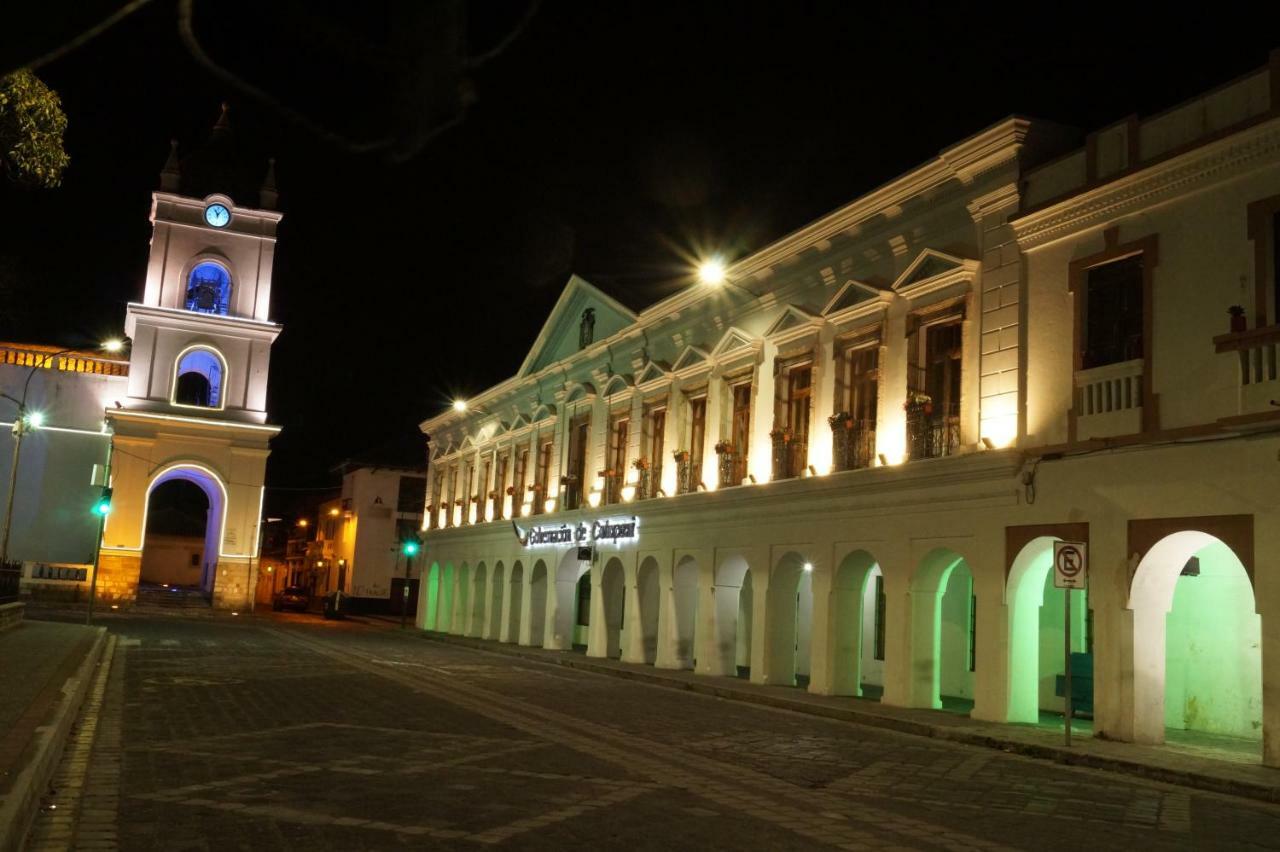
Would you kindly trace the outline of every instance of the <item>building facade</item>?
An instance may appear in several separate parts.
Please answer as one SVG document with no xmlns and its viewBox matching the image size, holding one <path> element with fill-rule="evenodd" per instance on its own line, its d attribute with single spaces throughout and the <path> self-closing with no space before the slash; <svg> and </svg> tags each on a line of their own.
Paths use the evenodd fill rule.
<svg viewBox="0 0 1280 852">
<path fill-rule="evenodd" d="M 409 597 L 416 601 L 421 565 L 404 556 L 402 544 L 408 539 L 417 540 L 424 516 L 425 469 L 353 463 L 344 463 L 339 469 L 343 477 L 340 496 L 321 505 L 317 524 L 318 539 L 325 546 L 326 569 L 315 590 L 319 595 L 339 590 L 349 597 L 348 607 L 375 612 L 398 611 L 405 598 L 404 587 L 409 585 Z"/>
<path fill-rule="evenodd" d="M 1174 728 L 1255 740 L 1263 762 L 1280 766 L 1280 513 L 1274 498 L 1280 465 L 1280 295 L 1280 56 L 1266 67 L 1181 106 L 1074 138 L 1061 128 L 1012 117 L 943 151 L 936 158 L 729 267 L 723 286 L 696 285 L 636 314 L 576 277 L 571 280 L 517 375 L 421 425 L 431 442 L 422 628 L 550 648 L 584 645 L 587 654 L 917 707 L 959 707 L 984 720 L 1030 722 L 1063 709 L 1065 595 L 1071 596 L 1074 683 L 1090 687 L 1095 733 L 1119 740 L 1158 743 Z M 1086 543 L 1088 589 L 1068 592 L 1053 587 L 1053 542 Z"/>
</svg>

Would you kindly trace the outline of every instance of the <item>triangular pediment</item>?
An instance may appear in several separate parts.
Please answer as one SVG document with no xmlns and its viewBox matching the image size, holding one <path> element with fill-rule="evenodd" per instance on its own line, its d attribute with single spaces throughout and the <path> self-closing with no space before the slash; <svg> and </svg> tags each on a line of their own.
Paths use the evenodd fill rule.
<svg viewBox="0 0 1280 852">
<path fill-rule="evenodd" d="M 629 377 L 620 374 L 616 374 L 605 384 L 604 391 L 604 396 L 609 397 L 626 391 L 630 389 L 631 385 Z"/>
<path fill-rule="evenodd" d="M 645 384 L 663 380 L 668 377 L 667 371 L 655 361 L 650 361 L 644 368 L 639 377 L 636 384 Z"/>
<path fill-rule="evenodd" d="M 816 317 L 808 312 L 793 305 L 787 305 L 782 313 L 769 327 L 765 333 L 764 337 L 771 337 L 804 326 L 812 326 Z"/>
<path fill-rule="evenodd" d="M 848 280 L 822 310 L 823 316 L 828 316 L 848 309 L 866 301 L 879 298 L 880 292 L 876 287 L 854 280 Z"/>
<path fill-rule="evenodd" d="M 719 358 L 743 349 L 752 347 L 755 342 L 751 336 L 735 327 L 730 327 L 712 350 L 712 357 Z"/>
<path fill-rule="evenodd" d="M 672 368 L 673 372 L 679 372 L 706 362 L 708 358 L 708 354 L 703 350 L 693 346 L 687 346 L 677 359 Z"/>
<path fill-rule="evenodd" d="M 585 311 L 593 311 L 592 343 L 603 340 L 634 324 L 637 318 L 633 312 L 577 275 L 573 274 L 547 319 L 517 375 L 524 376 L 539 372 L 552 364 L 569 357 L 580 350 L 580 337 Z"/>
<path fill-rule="evenodd" d="M 917 287 L 927 282 L 964 274 L 976 271 L 977 262 L 931 249 L 924 249 L 891 286 L 896 291 Z"/>
<path fill-rule="evenodd" d="M 510 426 L 510 430 L 513 431 L 528 425 L 529 421 L 523 414 L 517 414 Z"/>
</svg>

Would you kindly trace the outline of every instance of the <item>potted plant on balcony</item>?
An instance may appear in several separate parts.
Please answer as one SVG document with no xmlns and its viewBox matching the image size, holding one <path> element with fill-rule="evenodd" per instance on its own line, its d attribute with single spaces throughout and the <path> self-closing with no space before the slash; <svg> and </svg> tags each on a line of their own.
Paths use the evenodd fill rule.
<svg viewBox="0 0 1280 852">
<path fill-rule="evenodd" d="M 1247 320 L 1244 307 L 1240 305 L 1233 305 L 1228 308 L 1228 313 L 1230 317 L 1230 333 L 1240 333 L 1247 330 Z"/>
<path fill-rule="evenodd" d="M 847 431 L 853 429 L 853 419 L 851 414 L 846 411 L 841 411 L 829 417 L 828 420 L 829 426 L 834 430 L 838 430 L 842 428 Z"/>
<path fill-rule="evenodd" d="M 632 463 L 632 466 L 639 471 L 644 471 L 649 469 L 650 465 L 648 459 L 644 457 L 636 458 Z"/>
<path fill-rule="evenodd" d="M 717 455 L 723 455 L 727 453 L 732 453 L 734 448 L 732 442 L 728 440 L 721 440 L 714 445 L 714 450 Z"/>
<path fill-rule="evenodd" d="M 933 403 L 931 395 L 916 391 L 910 391 L 904 404 L 904 409 L 908 414 L 909 419 L 914 414 L 921 414 L 926 417 L 931 416 L 933 412 Z"/>
<path fill-rule="evenodd" d="M 516 489 L 514 485 L 507 487 L 505 492 L 507 496 L 514 496 L 515 491 Z"/>
<path fill-rule="evenodd" d="M 690 462 L 690 451 L 677 449 L 673 451 L 673 458 L 678 464 Z"/>
<path fill-rule="evenodd" d="M 790 428 L 786 427 L 776 428 L 769 433 L 770 437 L 775 444 L 780 442 L 784 443 L 788 443 L 793 439 L 793 434 Z"/>
</svg>

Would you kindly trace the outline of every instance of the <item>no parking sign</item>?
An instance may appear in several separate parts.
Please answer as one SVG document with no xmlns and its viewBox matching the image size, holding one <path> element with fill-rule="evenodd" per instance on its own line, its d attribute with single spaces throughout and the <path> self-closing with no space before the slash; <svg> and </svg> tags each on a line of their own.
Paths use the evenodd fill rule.
<svg viewBox="0 0 1280 852">
<path fill-rule="evenodd" d="M 1054 584 L 1056 588 L 1069 589 L 1086 589 L 1087 571 L 1087 544 L 1082 542 L 1055 541 L 1053 546 Z"/>
</svg>

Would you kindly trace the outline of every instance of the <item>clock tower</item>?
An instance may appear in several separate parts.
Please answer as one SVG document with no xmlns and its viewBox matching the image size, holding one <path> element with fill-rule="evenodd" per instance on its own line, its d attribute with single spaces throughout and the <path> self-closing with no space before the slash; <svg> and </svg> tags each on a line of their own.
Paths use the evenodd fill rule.
<svg viewBox="0 0 1280 852">
<path fill-rule="evenodd" d="M 280 221 L 272 161 L 251 162 L 237 144 L 225 106 L 206 143 L 181 159 L 175 141 L 153 196 L 150 253 L 141 300 L 128 304 L 125 330 L 132 340 L 127 395 L 105 413 L 114 438 L 110 474 L 115 495 L 102 540 L 99 587 L 108 599 L 134 600 L 140 588 L 186 586 L 189 598 L 197 591 L 218 608 L 247 609 L 255 592 L 265 469 L 270 439 L 281 430 L 270 424 L 266 406 L 271 347 L 282 328 L 269 318 L 276 231 Z M 181 566 L 151 538 L 147 517 L 158 510 L 156 488 L 174 479 L 187 480 L 204 492 L 208 505 L 202 551 Z M 182 583 L 162 582 L 181 576 Z"/>
</svg>

